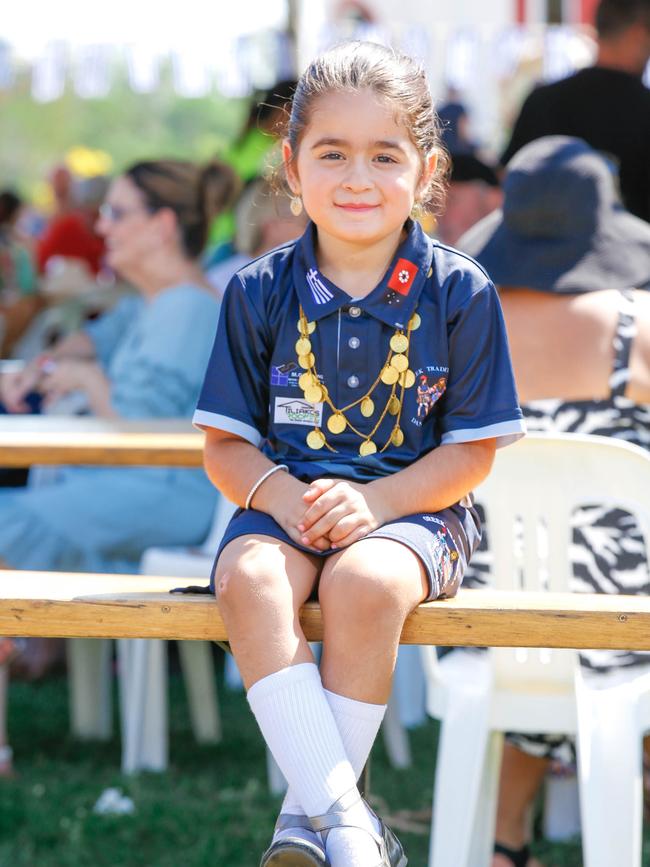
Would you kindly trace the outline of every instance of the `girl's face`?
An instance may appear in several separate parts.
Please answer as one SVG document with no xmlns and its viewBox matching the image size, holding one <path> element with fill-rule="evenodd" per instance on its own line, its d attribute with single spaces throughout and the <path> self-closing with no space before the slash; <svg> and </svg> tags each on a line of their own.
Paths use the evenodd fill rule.
<svg viewBox="0 0 650 867">
<path fill-rule="evenodd" d="M 288 181 L 294 193 L 302 196 L 305 209 L 318 228 L 320 238 L 325 234 L 336 240 L 365 246 L 380 242 L 395 233 L 397 239 L 419 193 L 425 189 L 436 165 L 435 154 L 424 162 L 392 105 L 382 102 L 371 90 L 333 93 L 322 96 L 314 104 L 295 159 L 291 162 L 291 149 L 288 141 L 283 144 Z"/>
<path fill-rule="evenodd" d="M 98 233 L 105 238 L 107 263 L 115 270 L 126 276 L 153 252 L 160 249 L 161 238 L 158 223 L 157 214 L 153 214 L 147 209 L 142 194 L 138 188 L 128 177 L 122 176 L 113 181 L 108 191 L 105 202 L 100 209 L 100 215 L 96 226 Z"/>
</svg>

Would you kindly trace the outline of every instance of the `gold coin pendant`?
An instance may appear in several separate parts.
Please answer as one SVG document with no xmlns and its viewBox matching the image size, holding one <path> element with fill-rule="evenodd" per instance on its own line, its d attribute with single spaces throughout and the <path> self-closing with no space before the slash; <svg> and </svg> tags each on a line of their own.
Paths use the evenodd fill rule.
<svg viewBox="0 0 650 867">
<path fill-rule="evenodd" d="M 400 375 L 398 371 L 392 365 L 387 365 L 382 371 L 380 378 L 384 384 L 391 385 L 395 383 L 399 379 Z"/>
<path fill-rule="evenodd" d="M 360 410 L 362 415 L 367 418 L 371 417 L 374 413 L 375 407 L 373 400 L 369 397 L 365 397 L 362 401 L 360 406 Z"/>
<path fill-rule="evenodd" d="M 391 435 L 391 441 L 394 446 L 399 447 L 403 444 L 404 440 L 404 434 L 400 428 L 396 427 L 393 431 Z"/>
<path fill-rule="evenodd" d="M 409 364 L 407 356 L 403 354 L 395 354 L 391 359 L 390 363 L 395 369 L 401 373 L 408 369 L 408 364 Z"/>
<path fill-rule="evenodd" d="M 420 327 L 421 323 L 421 319 L 420 315 L 416 311 L 411 317 L 408 324 L 411 330 L 414 331 Z"/>
<path fill-rule="evenodd" d="M 343 432 L 347 425 L 346 419 L 342 413 L 334 413 L 329 418 L 327 422 L 327 426 L 330 432 L 334 434 L 339 434 Z"/>
<path fill-rule="evenodd" d="M 314 354 L 310 352 L 309 354 L 299 356 L 298 361 L 301 367 L 305 369 L 308 369 L 314 366 L 315 358 Z"/>
<path fill-rule="evenodd" d="M 399 377 L 400 384 L 404 386 L 405 388 L 409 388 L 413 386 L 415 382 L 415 373 L 411 370 L 405 370 Z"/>
<path fill-rule="evenodd" d="M 313 385 L 305 390 L 305 398 L 308 402 L 315 403 L 320 403 L 323 399 L 323 392 L 321 386 L 317 385 Z"/>
<path fill-rule="evenodd" d="M 317 384 L 313 375 L 309 371 L 305 371 L 299 378 L 298 383 L 300 388 L 305 391 L 311 386 Z"/>
<path fill-rule="evenodd" d="M 366 440 L 360 445 L 359 450 L 359 454 L 362 456 L 368 456 L 373 454 L 377 452 L 377 447 L 374 442 L 370 440 Z"/>
<path fill-rule="evenodd" d="M 404 353 L 408 349 L 409 343 L 408 338 L 403 334 L 394 334 L 390 341 L 390 347 L 394 353 Z"/>
<path fill-rule="evenodd" d="M 319 430 L 312 430 L 307 436 L 306 441 L 310 449 L 317 450 L 321 449 L 325 443 L 325 437 L 323 433 Z"/>
<path fill-rule="evenodd" d="M 308 322 L 305 320 L 299 320 L 297 323 L 297 329 L 304 337 L 307 334 L 311 334 L 315 330 L 316 324 L 314 321 Z"/>
<path fill-rule="evenodd" d="M 396 415 L 399 413 L 401 406 L 400 400 L 394 395 L 390 398 L 388 406 L 388 410 L 391 415 Z"/>
<path fill-rule="evenodd" d="M 301 337 L 295 344 L 295 350 L 298 356 L 305 356 L 311 353 L 312 345 L 310 341 L 305 337 Z"/>
</svg>

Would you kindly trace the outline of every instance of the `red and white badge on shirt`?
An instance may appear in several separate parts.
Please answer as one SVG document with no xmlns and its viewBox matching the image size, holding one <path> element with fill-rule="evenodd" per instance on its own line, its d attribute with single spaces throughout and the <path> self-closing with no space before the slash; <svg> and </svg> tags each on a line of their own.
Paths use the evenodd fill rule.
<svg viewBox="0 0 650 867">
<path fill-rule="evenodd" d="M 387 286 L 402 295 L 408 295 L 409 292 L 419 268 L 413 263 L 406 259 L 400 258 L 397 262 L 388 282 Z"/>
</svg>

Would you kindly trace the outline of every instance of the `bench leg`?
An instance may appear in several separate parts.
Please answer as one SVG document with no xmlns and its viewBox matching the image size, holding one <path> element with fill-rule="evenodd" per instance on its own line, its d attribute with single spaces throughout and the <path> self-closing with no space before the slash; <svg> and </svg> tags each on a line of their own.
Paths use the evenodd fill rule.
<svg viewBox="0 0 650 867">
<path fill-rule="evenodd" d="M 72 734 L 77 738 L 105 740 L 112 736 L 112 678 L 111 673 L 112 651 L 112 642 L 107 639 L 78 639 L 69 639 L 66 645 L 68 664 L 70 717 Z"/>
<path fill-rule="evenodd" d="M 178 641 L 179 656 L 188 700 L 192 728 L 197 743 L 216 744 L 222 740 L 222 730 L 216 685 L 216 680 L 210 643 L 202 641 Z"/>
</svg>

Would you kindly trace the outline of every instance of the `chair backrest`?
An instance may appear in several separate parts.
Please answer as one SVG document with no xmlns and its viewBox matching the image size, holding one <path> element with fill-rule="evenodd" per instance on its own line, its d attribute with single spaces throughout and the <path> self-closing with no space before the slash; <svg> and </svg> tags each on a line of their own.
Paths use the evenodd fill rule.
<svg viewBox="0 0 650 867">
<path fill-rule="evenodd" d="M 579 506 L 600 505 L 620 507 L 636 516 L 647 552 L 650 539 L 650 454 L 643 449 L 614 438 L 573 434 L 530 434 L 517 444 L 498 451 L 491 475 L 476 489 L 476 499 L 485 509 L 489 548 L 492 559 L 491 587 L 497 590 L 510 590 L 569 592 L 571 577 L 572 516 Z M 567 687 L 572 683 L 576 656 L 574 651 L 537 650 L 494 648 L 495 683 L 540 682 L 547 688 L 554 681 Z"/>
</svg>

